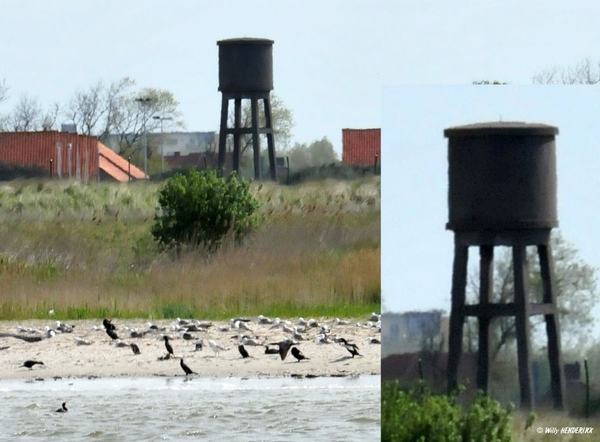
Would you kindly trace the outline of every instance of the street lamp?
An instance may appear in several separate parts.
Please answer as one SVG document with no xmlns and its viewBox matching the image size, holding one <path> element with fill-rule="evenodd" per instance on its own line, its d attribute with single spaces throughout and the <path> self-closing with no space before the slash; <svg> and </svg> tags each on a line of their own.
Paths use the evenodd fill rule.
<svg viewBox="0 0 600 442">
<path fill-rule="evenodd" d="M 144 156 L 144 172 L 146 178 L 148 176 L 147 171 L 148 146 L 147 140 L 146 125 L 146 105 L 152 101 L 152 98 L 148 97 L 142 97 L 140 98 L 136 98 L 135 101 L 141 103 L 143 111 L 143 134 Z"/>
<path fill-rule="evenodd" d="M 172 121 L 172 118 L 170 117 L 153 116 L 154 119 L 160 120 L 161 134 L 161 153 L 162 171 L 163 176 L 164 174 L 164 136 L 163 125 L 163 121 Z"/>
</svg>

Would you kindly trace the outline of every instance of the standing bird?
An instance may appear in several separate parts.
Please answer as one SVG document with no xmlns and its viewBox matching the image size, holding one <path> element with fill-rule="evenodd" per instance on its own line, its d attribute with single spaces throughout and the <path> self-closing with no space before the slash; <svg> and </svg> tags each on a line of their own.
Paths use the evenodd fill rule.
<svg viewBox="0 0 600 442">
<path fill-rule="evenodd" d="M 172 346 L 170 345 L 168 336 L 164 335 L 163 338 L 165 342 L 165 346 L 168 353 L 170 355 L 174 357 L 174 354 Z"/>
<path fill-rule="evenodd" d="M 280 346 L 278 352 L 282 361 L 284 360 L 288 353 L 290 349 L 293 345 L 298 345 L 289 340 L 285 340 L 278 343 L 273 343 L 268 345 L 276 345 Z"/>
<path fill-rule="evenodd" d="M 116 340 L 119 339 L 119 338 L 115 331 L 111 329 L 106 329 L 106 332 L 108 335 L 112 340 Z"/>
<path fill-rule="evenodd" d="M 353 359 L 355 355 L 358 356 L 363 356 L 358 353 L 358 348 L 356 344 L 350 343 L 345 339 L 343 338 L 339 338 L 339 340 L 347 350 L 351 353 Z"/>
<path fill-rule="evenodd" d="M 66 406 L 66 402 L 63 402 L 61 408 L 57 409 L 56 412 L 61 413 L 67 412 L 68 410 Z"/>
<path fill-rule="evenodd" d="M 193 371 L 184 363 L 183 358 L 181 358 L 180 361 L 180 365 L 183 370 L 187 376 L 191 374 L 197 374 L 197 373 Z"/>
<path fill-rule="evenodd" d="M 135 355 L 139 355 L 141 353 L 139 347 L 135 343 L 131 343 L 130 346 L 132 350 Z"/>
<path fill-rule="evenodd" d="M 114 331 L 116 330 L 116 326 L 113 324 L 112 324 L 111 320 L 109 320 L 105 318 L 104 320 L 103 318 L 103 324 L 105 329 Z"/>
<path fill-rule="evenodd" d="M 250 356 L 246 349 L 245 349 L 244 345 L 241 345 L 241 343 L 238 347 L 239 352 L 243 358 L 247 358 Z"/>
<path fill-rule="evenodd" d="M 309 358 L 305 357 L 301 351 L 296 347 L 292 347 L 291 350 L 292 355 L 296 358 L 299 363 L 302 360 L 309 360 Z"/>
<path fill-rule="evenodd" d="M 46 365 L 42 362 L 40 361 L 30 360 L 26 360 L 21 367 L 26 367 L 30 370 L 32 370 L 33 366 L 37 364 L 45 366 L 43 365 Z"/>
<path fill-rule="evenodd" d="M 209 340 L 209 345 L 213 351 L 216 355 L 220 352 L 218 351 L 226 351 L 229 349 L 219 344 L 212 340 Z"/>
</svg>

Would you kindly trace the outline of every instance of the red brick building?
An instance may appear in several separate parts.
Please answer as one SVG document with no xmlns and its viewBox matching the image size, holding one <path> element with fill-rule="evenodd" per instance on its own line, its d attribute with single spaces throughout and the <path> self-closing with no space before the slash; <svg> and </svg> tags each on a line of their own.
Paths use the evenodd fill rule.
<svg viewBox="0 0 600 442">
<path fill-rule="evenodd" d="M 130 179 L 140 179 L 147 178 L 143 171 L 132 165 L 126 160 L 101 143 L 94 137 L 67 132 L 49 131 L 39 132 L 0 132 L 0 162 L 25 167 L 33 167 L 48 171 L 46 176 L 54 178 L 70 178 L 88 182 L 100 179 L 107 179 L 125 182 Z"/>
<path fill-rule="evenodd" d="M 342 129 L 342 163 L 345 165 L 350 165 L 368 167 L 374 166 L 376 161 L 378 166 L 381 160 L 381 129 L 377 128 L 371 129 Z"/>
</svg>

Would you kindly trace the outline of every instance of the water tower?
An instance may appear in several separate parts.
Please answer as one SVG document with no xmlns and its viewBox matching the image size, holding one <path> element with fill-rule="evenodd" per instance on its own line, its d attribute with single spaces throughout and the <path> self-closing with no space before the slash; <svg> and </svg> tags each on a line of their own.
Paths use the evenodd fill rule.
<svg viewBox="0 0 600 442">
<path fill-rule="evenodd" d="M 218 90 L 222 92 L 222 100 L 218 159 L 219 169 L 223 170 L 225 163 L 227 136 L 233 134 L 233 170 L 239 172 L 240 153 L 240 135 L 250 134 L 252 139 L 255 179 L 261 178 L 260 161 L 260 147 L 259 134 L 266 135 L 268 151 L 270 175 L 272 180 L 276 180 L 276 170 L 275 151 L 271 116 L 270 93 L 273 88 L 273 75 L 272 40 L 251 38 L 240 38 L 223 40 L 217 42 L 219 49 L 219 86 Z M 241 127 L 241 111 L 243 99 L 250 100 L 251 110 L 251 127 Z M 234 100 L 234 127 L 228 127 L 229 104 L 230 100 Z M 259 99 L 264 106 L 265 126 L 259 127 L 258 109 Z"/>
<path fill-rule="evenodd" d="M 558 226 L 556 196 L 556 163 L 555 138 L 559 129 L 550 125 L 515 122 L 491 122 L 448 128 L 443 133 L 448 140 L 449 180 L 449 221 L 446 228 L 453 231 L 455 248 L 452 281 L 448 371 L 448 387 L 451 391 L 457 386 L 465 317 L 478 317 L 478 363 L 477 388 L 487 392 L 491 358 L 489 326 L 493 319 L 500 316 L 514 316 L 516 328 L 521 408 L 534 408 L 530 338 L 530 315 L 544 315 L 548 342 L 552 392 L 555 408 L 563 409 L 564 385 L 559 324 L 552 278 L 551 229 Z M 514 285 L 514 301 L 507 303 L 492 303 L 494 246 L 509 246 L 512 250 Z M 526 252 L 526 246 L 535 246 L 538 253 L 543 290 L 542 303 L 533 303 L 528 298 Z M 465 304 L 468 252 L 469 246 L 479 247 L 480 259 L 479 304 Z"/>
</svg>

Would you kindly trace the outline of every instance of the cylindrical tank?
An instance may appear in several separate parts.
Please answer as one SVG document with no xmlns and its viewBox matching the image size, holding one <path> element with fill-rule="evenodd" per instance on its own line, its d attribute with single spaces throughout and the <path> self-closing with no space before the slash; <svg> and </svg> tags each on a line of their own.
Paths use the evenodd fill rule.
<svg viewBox="0 0 600 442">
<path fill-rule="evenodd" d="M 549 229 L 558 226 L 556 194 L 556 164 L 555 137 L 558 133 L 558 128 L 550 125 L 518 122 L 490 122 L 447 128 L 443 135 L 448 138 L 449 182 L 449 219 L 447 229 L 458 231 L 481 230 L 530 229 Z"/>
<path fill-rule="evenodd" d="M 273 90 L 273 59 L 272 55 L 273 41 L 267 39 L 241 38 L 222 40 L 218 41 L 219 51 L 219 91 L 224 92 L 268 92 Z"/>
</svg>

